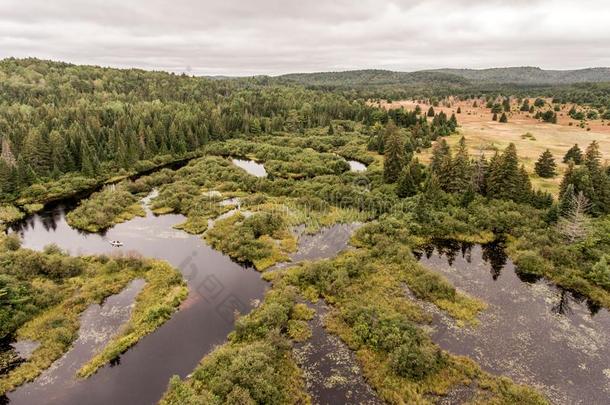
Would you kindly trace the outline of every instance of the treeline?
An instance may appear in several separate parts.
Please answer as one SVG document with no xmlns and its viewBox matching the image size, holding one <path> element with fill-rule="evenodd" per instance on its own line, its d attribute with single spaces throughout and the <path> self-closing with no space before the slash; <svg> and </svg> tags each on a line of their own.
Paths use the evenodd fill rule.
<svg viewBox="0 0 610 405">
<path fill-rule="evenodd" d="M 274 131 L 302 131 L 308 128 L 329 125 L 333 118 L 369 122 L 375 109 L 361 100 L 350 100 L 337 94 L 306 90 L 301 87 L 271 85 L 260 79 L 217 80 L 133 69 L 125 70 L 76 65 L 31 59 L 5 59 L 0 62 L 0 193 L 9 195 L 30 184 L 55 179 L 65 173 L 80 172 L 92 178 L 102 173 L 112 173 L 119 168 L 130 169 L 138 162 L 162 155 L 180 155 L 195 150 L 210 140 L 222 140 L 237 134 L 270 133 Z"/>
<path fill-rule="evenodd" d="M 399 197 L 410 197 L 422 192 L 434 194 L 434 190 L 461 195 L 463 205 L 468 205 L 477 194 L 490 198 L 530 204 L 538 208 L 549 208 L 554 204 L 552 195 L 532 188 L 528 173 L 519 161 L 515 145 L 511 143 L 502 153 L 496 152 L 489 160 L 482 153 L 474 159 L 470 158 L 465 138 L 460 139 L 454 154 L 444 138 L 440 138 L 433 146 L 430 164 L 427 169 L 413 155 L 412 150 L 405 146 L 410 140 L 391 121 L 384 131 L 384 180 L 388 183 L 396 183 L 396 192 Z M 610 212 L 610 168 L 603 166 L 598 144 L 594 141 L 588 147 L 584 155 L 578 159 L 578 168 L 571 156 L 581 155 L 573 150 L 564 157 L 569 163 L 569 167 L 562 181 L 560 197 L 560 204 L 571 204 L 569 200 L 582 193 L 587 202 L 587 214 L 598 216 Z M 551 156 L 542 156 L 537 165 L 537 170 L 541 171 L 547 165 L 554 162 Z"/>
<path fill-rule="evenodd" d="M 388 133 L 394 133 L 400 128 L 406 129 L 401 140 L 405 155 L 410 156 L 416 151 L 419 152 L 423 148 L 428 148 L 433 145 L 431 143 L 440 137 L 450 135 L 456 131 L 458 124 L 455 114 L 452 114 L 450 118 L 443 112 L 436 114 L 431 106 L 426 115 L 423 115 L 420 107 L 416 106 L 415 110 L 407 111 L 404 108 L 390 109 L 386 112 L 376 111 L 372 114 L 375 122 L 371 129 L 371 134 L 368 144 L 368 150 L 384 154 L 388 137 Z M 426 116 L 432 118 L 429 122 Z M 387 124 L 385 129 L 382 124 Z"/>
</svg>

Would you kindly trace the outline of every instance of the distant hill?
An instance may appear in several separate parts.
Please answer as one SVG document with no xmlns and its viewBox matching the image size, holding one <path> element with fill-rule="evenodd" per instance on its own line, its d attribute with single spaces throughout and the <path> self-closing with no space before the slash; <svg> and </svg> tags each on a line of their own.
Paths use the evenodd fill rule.
<svg viewBox="0 0 610 405">
<path fill-rule="evenodd" d="M 475 69 L 442 69 L 430 70 L 426 72 L 451 74 L 459 76 L 475 82 L 496 83 L 539 84 L 566 84 L 590 82 L 610 82 L 610 68 L 604 67 L 573 70 L 546 70 L 536 67 L 509 67 L 505 68 Z"/>
<path fill-rule="evenodd" d="M 282 75 L 275 78 L 282 82 L 294 82 L 307 85 L 341 87 L 356 86 L 411 85 L 434 83 L 439 84 L 461 86 L 480 83 L 490 83 L 507 84 L 505 83 L 552 85 L 592 82 L 610 82 L 610 68 L 592 68 L 573 70 L 544 70 L 537 67 L 510 67 L 506 68 L 474 69 L 440 69 L 411 72 L 398 72 L 386 70 L 360 70 L 337 72 L 300 73 Z"/>
<path fill-rule="evenodd" d="M 360 70 L 336 72 L 300 73 L 288 74 L 276 77 L 276 79 L 283 82 L 295 82 L 307 85 L 320 86 L 350 86 L 404 84 L 418 84 L 432 82 L 439 84 L 451 84 L 464 85 L 469 84 L 470 80 L 458 75 L 438 71 L 398 72 L 383 70 L 367 69 L 369 70 Z"/>
</svg>

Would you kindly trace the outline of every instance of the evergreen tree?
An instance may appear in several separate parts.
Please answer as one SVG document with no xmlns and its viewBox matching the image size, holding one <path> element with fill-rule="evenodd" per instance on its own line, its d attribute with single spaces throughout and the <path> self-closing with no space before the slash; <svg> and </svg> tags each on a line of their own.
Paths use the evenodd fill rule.
<svg viewBox="0 0 610 405">
<path fill-rule="evenodd" d="M 556 174 L 556 164 L 553 156 L 549 149 L 546 149 L 540 156 L 538 160 L 535 165 L 535 171 L 540 177 L 547 178 L 553 178 Z"/>
<path fill-rule="evenodd" d="M 511 142 L 501 156 L 495 155 L 490 164 L 490 172 L 487 184 L 487 194 L 492 198 L 512 200 L 519 201 L 527 198 L 530 191 L 531 184 L 529 184 L 529 178 L 523 168 L 520 169 L 515 145 Z"/>
<path fill-rule="evenodd" d="M 404 145 L 401 132 L 396 126 L 393 121 L 390 121 L 386 127 L 385 139 L 384 164 L 384 180 L 388 183 L 396 182 L 402 170 L 404 163 Z"/>
<path fill-rule="evenodd" d="M 474 191 L 484 195 L 486 194 L 486 185 L 489 166 L 484 154 L 481 152 L 478 157 L 474 163 L 473 168 L 473 173 L 472 182 Z"/>
<path fill-rule="evenodd" d="M 410 163 L 402 171 L 398 180 L 397 188 L 396 192 L 398 196 L 402 198 L 414 196 L 418 190 L 418 184 L 416 180 L 413 176 Z"/>
<path fill-rule="evenodd" d="M 507 98 L 504 98 L 502 105 L 505 112 L 509 112 L 511 109 L 510 102 L 510 98 L 506 97 Z"/>
<path fill-rule="evenodd" d="M 49 135 L 50 157 L 54 171 L 63 172 L 74 170 L 73 163 L 68 148 L 65 137 L 57 130 L 53 130 Z"/>
<path fill-rule="evenodd" d="M 94 177 L 98 174 L 99 168 L 99 163 L 94 155 L 91 150 L 90 146 L 84 141 L 81 145 L 82 150 L 81 151 L 82 160 L 81 163 L 81 170 L 86 176 L 90 177 Z"/>
<path fill-rule="evenodd" d="M 428 177 L 424 187 L 423 195 L 422 196 L 425 201 L 433 205 L 438 204 L 442 199 L 442 191 L 438 177 L 432 172 Z"/>
<path fill-rule="evenodd" d="M 447 191 L 455 193 L 461 193 L 466 192 L 471 184 L 473 174 L 468 153 L 466 142 L 464 137 L 461 137 L 455 157 L 452 161 L 451 166 L 451 172 L 449 178 L 449 184 Z"/>
<path fill-rule="evenodd" d="M 5 194 L 3 193 L 9 194 L 15 191 L 17 186 L 17 181 L 16 164 L 12 166 L 8 164 L 2 159 L 0 159 L 0 193 Z"/>
<path fill-rule="evenodd" d="M 576 195 L 573 184 L 568 184 L 566 189 L 560 197 L 558 210 L 560 215 L 565 216 L 569 215 L 573 208 L 572 206 L 574 199 Z"/>
<path fill-rule="evenodd" d="M 22 150 L 22 155 L 30 168 L 38 175 L 45 176 L 49 174 L 51 169 L 50 162 L 50 152 L 48 143 L 39 130 L 35 129 L 31 129 L 25 138 Z"/>
<path fill-rule="evenodd" d="M 599 151 L 599 144 L 594 139 L 587 148 L 585 152 L 584 159 L 584 163 L 587 167 L 591 173 L 598 172 L 601 168 L 601 154 Z"/>
<path fill-rule="evenodd" d="M 440 140 L 435 143 L 432 147 L 432 154 L 431 159 L 430 168 L 433 172 L 437 174 L 441 172 L 441 168 L 448 155 L 450 155 L 450 149 L 445 139 L 441 138 Z"/>
<path fill-rule="evenodd" d="M 494 113 L 492 117 L 492 121 L 497 121 L 498 119 L 497 113 Z"/>
<path fill-rule="evenodd" d="M 515 195 L 512 199 L 515 201 L 525 203 L 531 203 L 532 194 L 532 186 L 527 172 L 524 166 L 525 165 L 521 165 L 517 182 L 517 189 Z"/>
<path fill-rule="evenodd" d="M 384 154 L 384 129 L 382 125 L 378 122 L 376 122 L 371 129 L 371 135 L 368 142 L 367 148 L 371 151 L 375 151 L 380 154 Z"/>
<path fill-rule="evenodd" d="M 587 273 L 587 278 L 594 282 L 596 284 L 604 288 L 609 289 L 610 287 L 610 265 L 608 262 L 608 256 L 603 254 L 598 262 L 592 266 L 588 274 Z"/>
<path fill-rule="evenodd" d="M 448 122 L 450 129 L 451 132 L 454 132 L 458 125 L 456 116 L 454 115 L 456 114 L 452 114 Z"/>
<path fill-rule="evenodd" d="M 31 184 L 37 181 L 38 179 L 35 171 L 25 159 L 24 155 L 20 155 L 17 159 L 16 172 L 17 185 L 23 186 Z"/>
<path fill-rule="evenodd" d="M 456 111 L 457 114 L 461 114 L 461 107 L 458 106 L 457 110 Z"/>
<path fill-rule="evenodd" d="M 574 162 L 574 164 L 579 165 L 583 162 L 582 161 L 583 157 L 582 152 L 578 145 L 579 144 L 574 144 L 574 146 L 569 149 L 565 155 L 563 159 L 563 163 L 568 163 L 570 160 Z"/>
<path fill-rule="evenodd" d="M 525 112 L 529 112 L 530 110 L 530 108 L 529 99 L 525 98 L 527 99 L 524 99 L 523 103 L 520 109 L 520 111 Z"/>
<path fill-rule="evenodd" d="M 500 123 L 507 123 L 508 121 L 508 119 L 506 113 L 502 113 L 502 114 L 499 120 Z"/>
<path fill-rule="evenodd" d="M 427 114 L 428 117 L 433 117 L 435 116 L 435 112 L 433 107 L 431 106 L 428 111 Z"/>
<path fill-rule="evenodd" d="M 332 121 L 329 125 L 328 131 L 328 135 L 334 135 L 334 129 L 332 123 Z"/>
</svg>

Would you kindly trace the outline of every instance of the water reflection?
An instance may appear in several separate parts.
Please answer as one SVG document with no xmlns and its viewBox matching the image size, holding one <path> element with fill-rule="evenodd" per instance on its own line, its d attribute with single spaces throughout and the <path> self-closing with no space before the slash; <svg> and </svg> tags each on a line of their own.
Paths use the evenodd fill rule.
<svg viewBox="0 0 610 405">
<path fill-rule="evenodd" d="M 263 165 L 252 160 L 236 158 L 232 158 L 232 163 L 248 172 L 248 173 L 257 177 L 266 177 L 267 173 Z"/>
<path fill-rule="evenodd" d="M 367 166 L 360 162 L 352 160 L 347 160 L 348 163 L 352 172 L 363 172 L 367 170 Z"/>
<path fill-rule="evenodd" d="M 429 244 L 425 245 L 422 249 L 427 259 L 431 258 L 436 251 L 439 255 L 445 257 L 449 265 L 453 265 L 459 254 L 467 263 L 471 263 L 472 259 L 472 250 L 475 244 L 467 242 L 462 242 L 454 240 L 440 239 L 435 239 Z M 486 244 L 478 245 L 482 250 L 482 260 L 486 263 L 490 265 L 490 273 L 493 280 L 497 280 L 508 259 L 505 248 L 505 241 L 501 240 L 496 240 Z M 415 252 L 416 258 L 421 259 L 421 252 Z"/>
<path fill-rule="evenodd" d="M 27 384 L 8 394 L 11 404 L 151 404 L 159 400 L 173 374 L 183 377 L 190 373 L 203 356 L 224 340 L 233 327 L 235 312 L 245 313 L 250 311 L 253 300 L 262 298 L 266 285 L 258 272 L 235 263 L 228 257 L 206 245 L 199 236 L 190 235 L 172 227 L 185 221 L 185 217 L 177 215 L 154 216 L 148 209 L 146 217 L 138 217 L 109 229 L 105 235 L 80 232 L 67 225 L 65 214 L 77 202 L 73 201 L 65 204 L 52 204 L 39 213 L 12 227 L 10 231 L 21 235 L 24 247 L 39 250 L 52 242 L 73 254 L 136 254 L 166 260 L 181 271 L 189 286 L 189 295 L 178 312 L 155 332 L 145 337 L 112 364 L 103 368 L 85 381 L 66 377 L 45 385 Z M 112 248 L 109 240 L 120 240 L 126 245 L 122 248 Z"/>
<path fill-rule="evenodd" d="M 553 403 L 588 404 L 606 404 L 610 394 L 610 313 L 579 294 L 558 287 L 543 279 L 527 279 L 519 276 L 513 263 L 507 256 L 501 241 L 485 245 L 480 245 L 447 241 L 435 241 L 418 252 L 420 263 L 444 276 L 461 291 L 485 301 L 489 306 L 480 316 L 480 325 L 473 327 L 457 327 L 454 321 L 432 304 L 420 302 L 434 316 L 432 337 L 442 348 L 456 354 L 469 356 L 490 372 L 507 375 L 519 382 L 532 385 L 543 391 Z"/>
</svg>

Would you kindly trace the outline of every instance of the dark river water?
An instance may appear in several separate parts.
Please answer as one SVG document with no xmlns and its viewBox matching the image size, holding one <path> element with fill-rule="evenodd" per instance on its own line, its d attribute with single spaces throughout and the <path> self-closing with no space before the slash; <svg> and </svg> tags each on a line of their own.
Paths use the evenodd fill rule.
<svg viewBox="0 0 610 405">
<path fill-rule="evenodd" d="M 180 269 L 188 283 L 190 294 L 177 313 L 155 332 L 143 338 L 139 343 L 122 355 L 118 363 L 104 367 L 85 381 L 72 378 L 56 378 L 50 383 L 42 377 L 7 394 L 10 404 L 152 404 L 160 399 L 172 374 L 184 377 L 193 370 L 202 357 L 223 341 L 233 328 L 234 312 L 246 313 L 250 311 L 254 301 L 262 298 L 267 285 L 255 270 L 236 264 L 228 257 L 206 245 L 200 237 L 171 228 L 185 219 L 182 215 L 166 215 L 157 217 L 148 212 L 146 217 L 139 217 L 111 228 L 105 235 L 82 233 L 71 228 L 65 220 L 66 206 L 60 204 L 48 208 L 13 228 L 22 238 L 24 247 L 39 250 L 52 242 L 73 254 L 126 254 L 133 252 L 148 257 L 163 259 Z M 89 355 L 75 356 L 69 352 L 70 360 L 81 364 L 88 360 Z M 122 248 L 111 248 L 110 240 L 119 240 L 125 244 Z M 52 366 L 62 368 L 61 364 Z"/>
<path fill-rule="evenodd" d="M 459 289 L 486 302 L 489 306 L 480 316 L 480 325 L 473 327 L 461 327 L 434 306 L 422 302 L 434 315 L 432 338 L 444 349 L 456 354 L 469 356 L 490 372 L 509 376 L 518 382 L 529 384 L 537 388 L 555 404 L 610 404 L 610 312 L 596 306 L 579 296 L 555 286 L 544 280 L 524 282 L 516 275 L 514 265 L 505 255 L 501 245 L 491 244 L 485 246 L 443 242 L 439 242 L 420 253 L 422 264 L 446 277 Z"/>
</svg>

